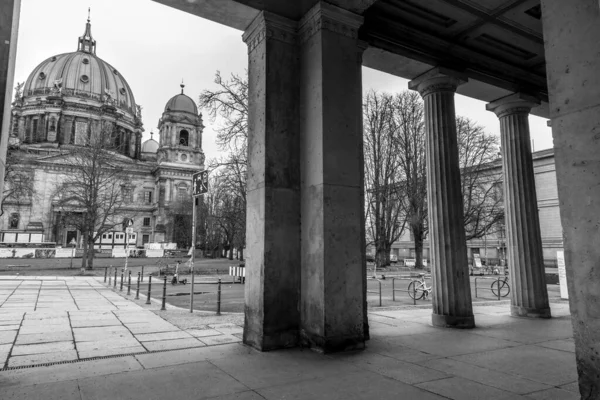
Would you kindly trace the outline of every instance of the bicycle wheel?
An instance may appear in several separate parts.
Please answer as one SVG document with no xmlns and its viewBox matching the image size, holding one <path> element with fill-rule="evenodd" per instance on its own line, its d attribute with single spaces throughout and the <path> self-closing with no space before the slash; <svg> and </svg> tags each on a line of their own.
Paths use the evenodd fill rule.
<svg viewBox="0 0 600 400">
<path fill-rule="evenodd" d="M 423 282 L 416 281 L 412 281 L 409 285 L 408 288 L 408 292 L 409 296 L 413 299 L 420 300 L 425 294 L 424 286 Z"/>
<path fill-rule="evenodd" d="M 506 297 L 510 292 L 510 287 L 507 281 L 499 280 L 501 281 L 495 280 L 497 281 L 492 282 L 491 287 L 492 292 L 497 298 L 499 292 L 501 297 Z"/>
</svg>

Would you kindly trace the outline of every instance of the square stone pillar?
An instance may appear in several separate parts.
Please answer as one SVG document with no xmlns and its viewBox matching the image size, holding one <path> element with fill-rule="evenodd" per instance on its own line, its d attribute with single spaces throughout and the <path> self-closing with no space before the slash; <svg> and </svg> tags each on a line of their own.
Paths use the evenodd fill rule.
<svg viewBox="0 0 600 400">
<path fill-rule="evenodd" d="M 549 95 L 561 220 L 563 231 L 569 303 L 572 316 L 581 399 L 600 399 L 600 394 L 600 248 L 600 95 L 600 7 L 597 0 L 572 0 L 566 1 L 542 0 L 542 16 Z"/>
<path fill-rule="evenodd" d="M 299 33 L 301 46 L 300 91 L 302 191 L 301 196 L 302 237 L 301 310 L 301 333 L 303 344 L 325 352 L 330 352 L 363 347 L 367 328 L 366 319 L 366 276 L 363 174 L 362 88 L 361 66 L 363 49 L 357 38 L 358 29 L 363 21 L 362 17 L 320 1 L 300 21 Z"/>
<path fill-rule="evenodd" d="M 538 318 L 550 318 L 551 314 L 549 305 L 545 274 L 535 181 L 528 119 L 531 108 L 539 102 L 535 99 L 521 94 L 514 94 L 488 104 L 487 109 L 496 113 L 500 121 L 502 152 L 504 199 L 504 208 L 506 219 L 506 235 L 508 246 L 508 262 L 511 291 L 511 314 L 515 316 Z"/>
<path fill-rule="evenodd" d="M 299 95 L 298 52 L 296 41 L 296 23 L 263 11 L 247 29 L 242 39 L 248 44 L 249 54 L 248 78 L 249 106 L 247 205 L 247 244 L 244 343 L 263 350 L 295 346 L 298 342 L 300 287 L 300 185 L 298 99 Z"/>
<path fill-rule="evenodd" d="M 420 92 L 425 104 L 425 121 L 427 172 L 427 193 L 430 249 L 432 268 L 432 299 L 433 307 L 432 322 L 434 326 L 461 328 L 473 328 L 475 325 L 472 307 L 463 212 L 463 202 L 459 162 L 454 97 L 457 87 L 467 79 L 453 72 L 435 68 L 409 82 L 409 88 Z"/>
</svg>

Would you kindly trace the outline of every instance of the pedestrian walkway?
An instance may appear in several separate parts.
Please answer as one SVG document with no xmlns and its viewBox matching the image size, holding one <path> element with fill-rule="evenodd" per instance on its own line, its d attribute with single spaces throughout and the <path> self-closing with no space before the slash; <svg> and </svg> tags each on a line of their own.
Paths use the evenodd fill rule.
<svg viewBox="0 0 600 400">
<path fill-rule="evenodd" d="M 474 306 L 477 329 L 451 330 L 430 326 L 430 309 L 406 307 L 369 312 L 371 339 L 366 350 L 325 356 L 302 348 L 260 353 L 239 343 L 239 326 L 206 326 L 199 331 L 213 331 L 214 336 L 201 336 L 194 328 L 180 328 L 109 289 L 95 279 L 75 279 L 52 283 L 62 296 L 51 296 L 45 282 L 11 282 L 0 279 L 0 332 L 10 332 L 8 367 L 0 371 L 0 392 L 3 399 L 191 399 L 240 400 L 271 399 L 485 399 L 486 400 L 531 399 L 579 399 L 569 306 L 563 302 L 552 303 L 553 318 L 549 320 L 530 320 L 511 317 L 507 305 Z M 18 357 L 33 356 L 21 365 L 33 365 L 61 353 L 69 353 L 66 362 L 19 369 Z M 52 353 L 25 354 L 20 349 L 48 343 L 52 339 Z M 75 287 L 86 288 L 88 307 L 93 301 L 111 309 L 80 310 L 84 296 Z M 53 303 L 76 308 L 58 311 L 39 306 Z M 236 343 L 213 345 L 208 338 L 229 338 Z M 18 342 L 22 335 L 37 335 L 39 342 Z M 35 289 L 44 302 L 30 298 L 24 288 Z M 120 342 L 119 354 L 101 353 Z M 68 324 L 68 331 L 57 327 Z M 195 316 L 200 322 L 205 316 Z"/>
<path fill-rule="evenodd" d="M 181 329 L 157 315 L 108 288 L 95 278 L 70 277 L 66 278 L 35 278 L 1 277 L 0 282 L 0 369 L 90 359 L 101 357 L 152 352 L 157 351 L 208 346 L 218 344 L 240 342 L 243 328 L 230 324 L 198 324 L 190 329 Z"/>
</svg>

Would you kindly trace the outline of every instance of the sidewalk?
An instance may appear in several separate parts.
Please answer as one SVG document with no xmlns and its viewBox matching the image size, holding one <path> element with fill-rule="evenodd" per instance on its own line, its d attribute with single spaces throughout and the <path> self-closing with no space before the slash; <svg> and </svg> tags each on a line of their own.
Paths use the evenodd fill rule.
<svg viewBox="0 0 600 400">
<path fill-rule="evenodd" d="M 37 283 L 24 281 L 16 285 L 0 279 L 0 332 L 9 332 L 3 341 L 24 335 L 38 335 L 39 342 L 4 343 L 10 348 L 9 366 L 0 372 L 0 391 L 3 399 L 224 399 L 425 399 L 578 399 L 574 350 L 568 304 L 552 303 L 553 320 L 529 320 L 510 317 L 507 306 L 475 306 L 477 329 L 460 331 L 431 327 L 429 309 L 384 310 L 368 313 L 372 337 L 365 351 L 330 355 L 324 355 L 300 349 L 260 353 L 239 343 L 239 327 L 230 326 L 231 330 L 212 326 L 218 337 L 236 337 L 236 343 L 213 345 L 204 342 L 207 337 L 193 335 L 189 326 L 180 328 L 109 289 L 94 279 L 71 279 L 59 284 L 60 279 L 53 282 L 41 281 L 38 300 L 30 293 Z M 65 342 L 73 345 L 55 353 L 71 354 L 65 363 L 27 368 L 10 367 L 12 359 L 26 355 L 14 355 L 14 349 L 45 342 L 53 337 L 58 338 L 53 343 Z M 129 349 L 114 357 L 84 361 L 83 351 L 108 351 L 117 342 Z M 179 339 L 194 344 L 193 348 L 170 350 Z M 58 328 L 67 324 L 73 336 L 69 341 L 64 330 Z M 174 331 L 176 335 L 187 334 L 191 337 L 171 338 Z M 27 326 L 35 333 L 22 333 Z M 205 318 L 196 316 L 199 324 Z M 86 350 L 80 348 L 91 342 Z M 53 306 L 53 311 L 42 309 Z"/>
</svg>

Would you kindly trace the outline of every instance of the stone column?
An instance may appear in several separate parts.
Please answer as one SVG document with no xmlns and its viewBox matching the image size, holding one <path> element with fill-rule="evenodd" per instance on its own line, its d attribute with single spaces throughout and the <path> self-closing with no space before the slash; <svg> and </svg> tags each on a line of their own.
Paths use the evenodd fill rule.
<svg viewBox="0 0 600 400">
<path fill-rule="evenodd" d="M 302 226 L 301 333 L 304 345 L 313 347 L 325 352 L 330 352 L 363 347 L 367 332 L 365 292 L 366 268 L 364 232 L 363 193 L 362 79 L 361 70 L 363 47 L 357 37 L 357 32 L 363 21 L 362 17 L 320 1 L 301 19 L 299 32 L 301 39 L 300 92 L 302 189 L 301 202 Z"/>
<path fill-rule="evenodd" d="M 501 134 L 504 192 L 504 203 L 509 273 L 511 285 L 511 314 L 515 316 L 546 318 L 551 317 L 546 284 L 538 210 L 528 119 L 530 110 L 538 101 L 525 95 L 515 94 L 495 101 L 487 105 L 487 109 L 496 113 L 500 121 Z"/>
<path fill-rule="evenodd" d="M 466 78 L 440 68 L 435 68 L 411 81 L 408 88 L 420 92 L 425 104 L 426 155 L 427 161 L 427 187 L 430 251 L 432 267 L 432 293 L 433 307 L 432 322 L 434 326 L 461 328 L 471 328 L 475 326 L 472 308 L 463 212 L 463 202 L 458 154 L 456 123 L 454 97 L 456 89 Z"/>
<path fill-rule="evenodd" d="M 560 212 L 563 231 L 567 281 L 574 334 L 580 394 L 582 399 L 600 399 L 600 372 L 600 270 L 597 263 L 600 258 L 599 222 L 600 208 L 600 134 L 600 98 L 597 93 L 600 86 L 600 12 L 597 0 L 578 0 L 560 1 L 542 0 L 542 16 L 549 98 L 549 109 L 552 122 Z"/>
<path fill-rule="evenodd" d="M 262 350 L 267 350 L 295 346 L 298 342 L 299 313 L 300 245 L 300 182 L 298 104 L 299 81 L 298 76 L 298 53 L 296 41 L 296 23 L 267 12 L 261 12 L 247 29 L 242 37 L 248 46 L 248 59 L 249 111 L 247 203 L 247 244 L 244 343 Z"/>
</svg>

